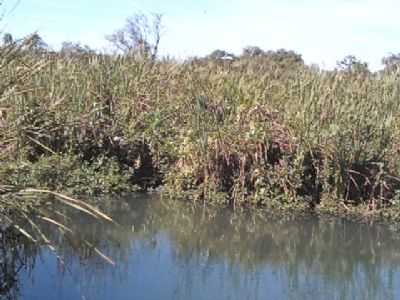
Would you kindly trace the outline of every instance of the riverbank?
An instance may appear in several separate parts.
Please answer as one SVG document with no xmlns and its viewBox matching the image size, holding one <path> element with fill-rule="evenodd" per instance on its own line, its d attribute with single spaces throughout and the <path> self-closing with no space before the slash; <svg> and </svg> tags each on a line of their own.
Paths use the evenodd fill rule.
<svg viewBox="0 0 400 300">
<path fill-rule="evenodd" d="M 304 65 L 302 61 L 273 56 L 245 57 L 229 62 L 210 59 L 202 59 L 179 62 L 168 60 L 154 62 L 130 58 L 90 54 L 65 57 L 57 54 L 35 54 L 19 49 L 3 47 L 1 51 L 0 108 L 0 185 L 19 189 L 36 188 L 90 196 L 103 194 L 153 190 L 162 187 L 164 195 L 179 199 L 241 207 L 302 207 L 309 210 L 358 211 L 362 214 L 384 214 L 396 216 L 399 204 L 400 176 L 399 86 L 396 72 L 372 73 L 367 70 L 348 69 L 327 71 Z M 1 205 L 8 205 L 5 199 Z"/>
</svg>

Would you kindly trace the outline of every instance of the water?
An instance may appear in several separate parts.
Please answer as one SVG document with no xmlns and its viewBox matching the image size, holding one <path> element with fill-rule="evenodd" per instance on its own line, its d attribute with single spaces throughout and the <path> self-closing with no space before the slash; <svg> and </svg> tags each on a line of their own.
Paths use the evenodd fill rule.
<svg viewBox="0 0 400 300">
<path fill-rule="evenodd" d="M 95 299 L 275 299 L 400 299 L 400 235 L 384 226 L 355 223 L 339 219 L 309 217 L 292 220 L 287 218 L 234 213 L 228 210 L 218 209 L 197 208 L 175 201 L 160 201 L 154 197 L 133 196 L 126 200 L 107 201 L 107 207 L 102 207 L 122 226 L 116 226 L 100 222 L 76 212 L 62 211 L 59 221 L 68 221 L 75 234 L 60 234 L 52 224 L 40 223 L 40 228 L 57 246 L 63 262 L 47 247 L 38 247 L 3 232 L 0 239 L 0 299 L 80 299 L 84 300 Z M 88 241 L 116 263 L 114 267 L 110 264 L 82 240 Z"/>
</svg>

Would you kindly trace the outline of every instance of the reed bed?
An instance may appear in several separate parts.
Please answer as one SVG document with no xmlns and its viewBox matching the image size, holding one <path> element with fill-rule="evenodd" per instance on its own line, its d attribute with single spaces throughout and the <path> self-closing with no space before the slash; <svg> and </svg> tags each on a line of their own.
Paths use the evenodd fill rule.
<svg viewBox="0 0 400 300">
<path fill-rule="evenodd" d="M 399 205 L 399 155 L 400 147 L 399 122 L 400 88 L 397 71 L 372 73 L 364 70 L 346 70 L 324 71 L 305 65 L 301 62 L 267 57 L 245 57 L 229 62 L 210 59 L 195 59 L 182 62 L 171 60 L 148 61 L 130 57 L 91 54 L 66 57 L 56 53 L 34 54 L 23 49 L 3 47 L 0 54 L 0 152 L 1 160 L 0 181 L 2 185 L 91 194 L 153 189 L 162 186 L 164 194 L 176 198 L 241 206 L 282 207 L 295 205 L 327 208 L 344 207 L 348 209 L 361 204 L 370 212 L 389 207 L 394 208 Z"/>
</svg>

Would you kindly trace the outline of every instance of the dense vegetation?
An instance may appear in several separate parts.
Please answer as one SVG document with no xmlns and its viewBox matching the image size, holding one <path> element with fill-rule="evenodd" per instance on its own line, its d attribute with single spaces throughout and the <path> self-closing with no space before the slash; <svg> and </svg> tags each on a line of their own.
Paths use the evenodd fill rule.
<svg viewBox="0 0 400 300">
<path fill-rule="evenodd" d="M 305 65 L 299 54 L 283 50 L 265 52 L 255 47 L 246 48 L 241 57 L 212 56 L 179 62 L 169 59 L 154 59 L 154 48 L 151 56 L 97 54 L 92 51 L 61 52 L 41 51 L 31 39 L 22 43 L 5 43 L 0 50 L 0 193 L 8 196 L 0 198 L 0 208 L 5 209 L 11 204 L 9 192 L 29 188 L 48 189 L 76 194 L 118 193 L 162 187 L 164 194 L 177 198 L 223 203 L 233 206 L 282 207 L 297 205 L 309 207 L 340 207 L 348 210 L 361 203 L 369 212 L 384 207 L 399 206 L 400 145 L 399 116 L 400 94 L 397 68 L 393 66 L 383 72 L 371 73 L 365 64 L 350 56 L 344 59 L 335 71 L 325 71 Z"/>
</svg>

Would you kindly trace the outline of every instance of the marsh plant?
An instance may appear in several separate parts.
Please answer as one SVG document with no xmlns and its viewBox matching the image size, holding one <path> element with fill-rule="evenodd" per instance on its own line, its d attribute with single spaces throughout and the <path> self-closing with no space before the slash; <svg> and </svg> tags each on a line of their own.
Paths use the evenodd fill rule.
<svg viewBox="0 0 400 300">
<path fill-rule="evenodd" d="M 230 61 L 210 57 L 189 59 L 185 62 L 128 55 L 108 55 L 91 52 L 65 54 L 48 51 L 31 51 L 29 40 L 23 43 L 9 43 L 0 48 L 0 127 L 1 185 L 23 189 L 32 188 L 91 195 L 153 189 L 162 186 L 164 194 L 172 197 L 241 206 L 283 207 L 297 205 L 307 207 L 352 207 L 361 203 L 370 212 L 393 205 L 392 201 L 398 198 L 399 180 L 399 94 L 398 73 L 394 67 L 388 72 L 372 73 L 360 62 L 348 59 L 334 71 L 324 71 L 305 65 L 299 55 L 291 51 L 249 51 Z"/>
</svg>

